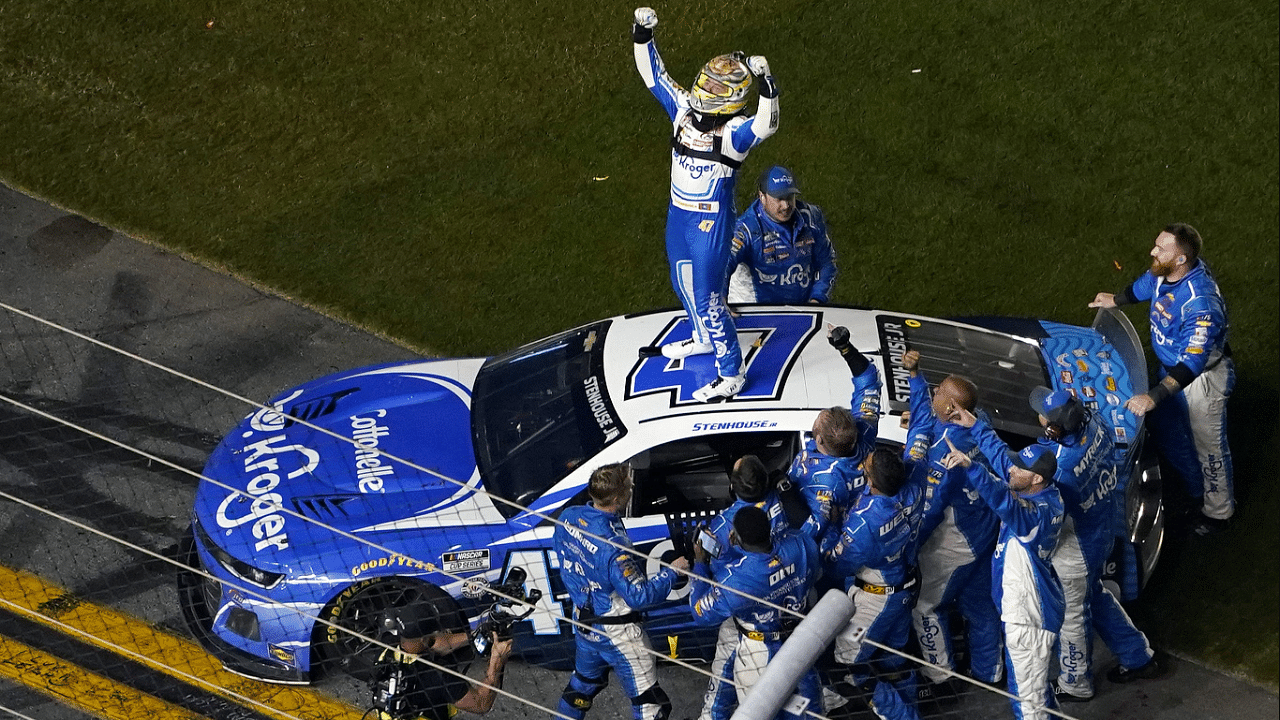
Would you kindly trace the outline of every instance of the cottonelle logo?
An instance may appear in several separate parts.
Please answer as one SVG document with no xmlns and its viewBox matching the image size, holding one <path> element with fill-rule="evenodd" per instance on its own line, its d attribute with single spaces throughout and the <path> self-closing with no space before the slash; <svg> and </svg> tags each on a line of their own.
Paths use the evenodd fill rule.
<svg viewBox="0 0 1280 720">
<path fill-rule="evenodd" d="M 281 509 L 282 495 L 273 491 L 280 483 L 281 459 L 301 457 L 301 466 L 287 473 L 285 479 L 292 479 L 315 470 L 321 457 L 318 452 L 300 445 L 284 443 L 286 436 L 281 434 L 244 446 L 244 473 L 253 477 L 247 483 L 245 491 L 229 494 L 218 507 L 216 518 L 219 527 L 230 530 L 252 522 L 251 532 L 256 539 L 255 550 L 261 551 L 269 547 L 283 549 L 288 547 L 288 536 L 284 531 L 285 519 L 277 511 Z M 249 502 L 248 512 L 243 512 L 242 506 Z"/>
<path fill-rule="evenodd" d="M 355 470 L 358 481 L 358 488 L 361 493 L 384 493 L 384 476 L 394 475 L 395 469 L 391 462 L 384 463 L 379 456 L 379 439 L 391 435 L 388 427 L 377 424 L 377 418 L 384 418 L 388 412 L 384 409 L 380 409 L 373 413 L 375 417 L 351 416 L 352 439 L 355 444 Z"/>
</svg>

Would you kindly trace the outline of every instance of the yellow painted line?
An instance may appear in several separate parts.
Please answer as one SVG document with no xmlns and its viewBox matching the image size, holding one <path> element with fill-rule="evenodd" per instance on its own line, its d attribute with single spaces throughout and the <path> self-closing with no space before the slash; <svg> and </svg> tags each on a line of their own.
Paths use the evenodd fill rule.
<svg viewBox="0 0 1280 720">
<path fill-rule="evenodd" d="M 222 688 L 241 697 L 218 693 L 232 701 L 259 712 L 286 720 L 359 720 L 362 711 L 326 695 L 302 687 L 275 685 L 254 680 L 226 671 L 219 662 L 196 643 L 152 627 L 137 619 L 107 607 L 91 604 L 34 575 L 0 565 L 0 598 L 28 611 L 31 619 L 64 632 L 51 619 L 87 634 L 66 633 L 77 639 L 110 650 L 123 647 L 151 660 L 150 664 L 160 671 L 185 682 L 215 692 Z M 243 697 L 267 707 L 245 703 Z M 208 683 L 193 682 L 192 676 Z"/>
<path fill-rule="evenodd" d="M 143 717 L 155 720 L 203 720 L 203 717 L 123 685 L 16 641 L 0 636 L 0 675 L 29 687 L 85 712 L 109 720 L 135 720 Z"/>
</svg>

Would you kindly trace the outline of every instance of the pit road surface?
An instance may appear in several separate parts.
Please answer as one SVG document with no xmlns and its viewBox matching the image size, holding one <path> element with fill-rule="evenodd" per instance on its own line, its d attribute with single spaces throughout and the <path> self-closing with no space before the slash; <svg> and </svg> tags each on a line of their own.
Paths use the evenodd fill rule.
<svg viewBox="0 0 1280 720">
<path fill-rule="evenodd" d="M 187 473 L 150 464 L 106 442 L 86 442 L 81 433 L 0 402 L 0 422 L 21 432 L 0 435 L 0 489 L 48 512 L 0 498 L 0 573 L 28 573 L 55 590 L 40 606 L 53 620 L 33 619 L 0 602 L 0 706 L 39 720 L 109 717 L 112 702 L 124 709 L 121 717 L 140 716 L 142 704 L 161 697 L 163 717 L 272 718 L 265 706 L 303 701 L 318 691 L 317 706 L 334 703 L 333 717 L 357 718 L 369 701 L 364 686 L 338 677 L 300 695 L 278 694 L 280 688 L 229 676 L 221 682 L 264 706 L 221 699 L 217 691 L 148 667 L 128 651 L 154 652 L 153 632 L 185 638 L 172 566 L 147 553 L 170 555 L 187 523 L 196 481 Z M 242 396 L 261 402 L 280 390 L 339 369 L 416 357 L 402 347 L 0 185 L 0 301 Z M 0 310 L 0 394 L 80 426 L 110 431 L 180 467 L 198 471 L 214 443 L 250 410 L 243 405 L 4 310 Z M 1063 709 L 1078 718 L 1186 719 L 1275 718 L 1280 712 L 1275 694 L 1184 659 L 1173 658 L 1171 672 L 1162 679 L 1117 687 L 1100 678 L 1096 700 Z M 520 698 L 553 708 L 568 675 L 516 663 L 508 669 L 506 689 Z M 129 630 L 115 649 L 100 649 L 51 623 L 71 625 L 78 609 L 107 608 Z M 673 719 L 697 715 L 706 681 L 686 669 L 663 666 L 660 680 L 675 704 Z M 1010 717 L 1007 702 L 974 690 L 959 703 L 927 714 L 932 717 Z M 613 681 L 589 717 L 629 718 L 631 709 Z M 502 697 L 490 718 L 546 717 L 545 711 Z M 185 644 L 178 660 L 193 668 L 216 665 Z M 1102 649 L 1096 665 L 1103 676 L 1112 663 Z M 125 547 L 85 527 L 131 543 Z"/>
</svg>

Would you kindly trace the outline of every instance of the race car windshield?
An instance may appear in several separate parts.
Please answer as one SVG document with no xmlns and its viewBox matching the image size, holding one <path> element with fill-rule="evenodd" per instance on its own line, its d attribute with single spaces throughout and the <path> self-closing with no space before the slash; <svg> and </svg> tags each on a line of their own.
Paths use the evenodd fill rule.
<svg viewBox="0 0 1280 720">
<path fill-rule="evenodd" d="M 575 329 L 531 344 L 485 362 L 475 382 L 472 409 L 472 429 L 478 465 L 488 492 L 525 507 L 574 469 L 625 434 L 606 392 L 603 370 L 603 347 L 610 320 Z M 500 502 L 494 504 L 509 519 L 520 509 Z"/>
</svg>

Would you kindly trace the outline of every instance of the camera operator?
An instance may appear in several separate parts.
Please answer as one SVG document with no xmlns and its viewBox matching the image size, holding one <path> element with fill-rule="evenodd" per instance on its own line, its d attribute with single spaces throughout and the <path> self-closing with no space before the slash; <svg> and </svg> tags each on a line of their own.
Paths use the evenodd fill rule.
<svg viewBox="0 0 1280 720">
<path fill-rule="evenodd" d="M 468 632 L 449 632 L 444 629 L 433 609 L 428 606 L 408 606 L 398 610 L 389 621 L 399 636 L 399 650 L 393 654 L 400 676 L 402 700 L 396 705 L 402 710 L 394 714 L 382 710 L 380 720 L 447 720 L 455 716 L 459 710 L 480 714 L 489 713 L 497 697 L 494 689 L 502 686 L 504 669 L 513 646 L 512 638 L 501 639 L 496 631 L 491 638 L 492 645 L 483 685 L 474 684 L 440 668 L 458 666 L 456 654 L 470 659 L 472 640 Z"/>
</svg>

